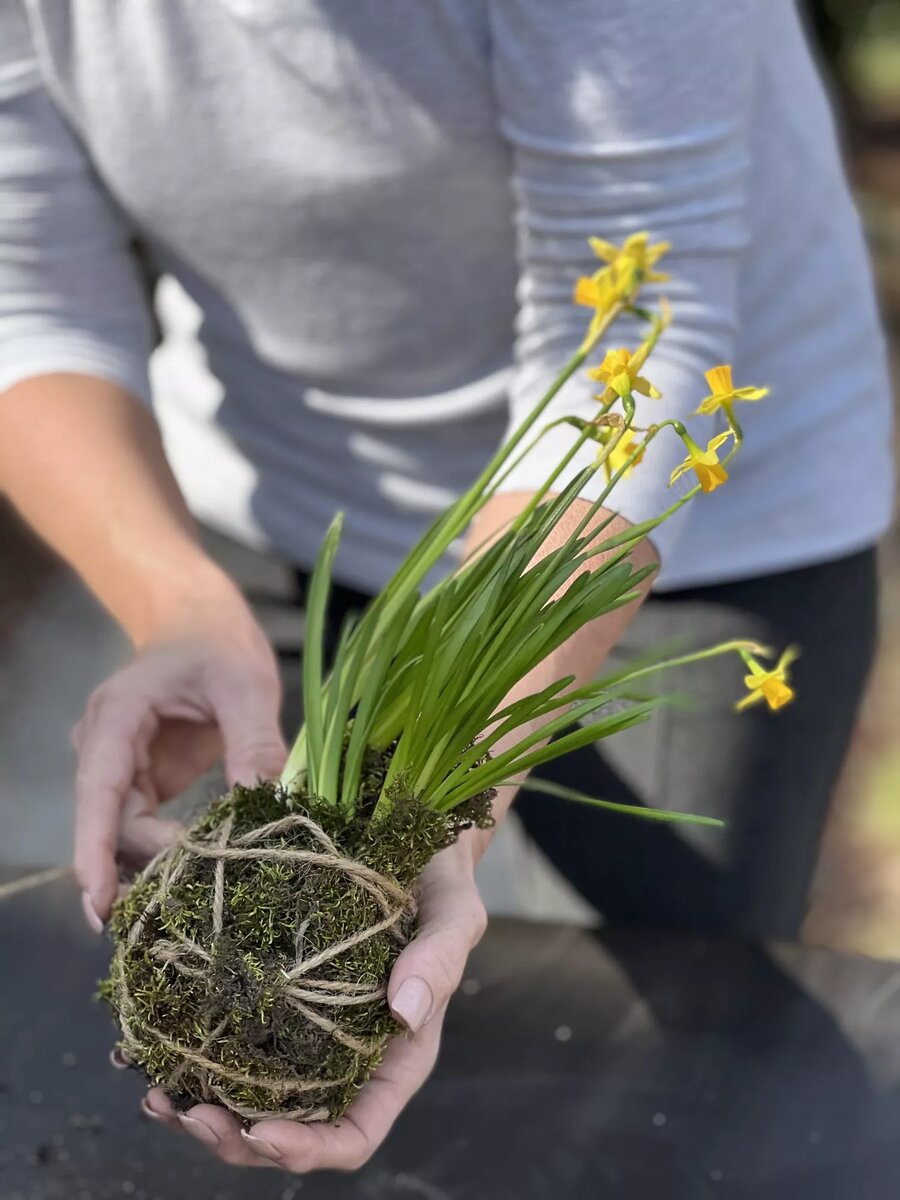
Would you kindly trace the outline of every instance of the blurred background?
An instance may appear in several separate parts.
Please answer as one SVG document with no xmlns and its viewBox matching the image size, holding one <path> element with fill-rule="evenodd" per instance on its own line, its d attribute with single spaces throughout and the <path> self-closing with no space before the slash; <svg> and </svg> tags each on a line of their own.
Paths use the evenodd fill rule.
<svg viewBox="0 0 900 1200">
<path fill-rule="evenodd" d="M 67 737 L 90 689 L 121 662 L 128 651 L 121 638 L 80 586 L 38 545 L 0 501 L 0 850 L 0 867 L 42 867 L 67 862 L 70 853 L 73 758 Z M 896 529 L 883 545 L 884 605 L 880 659 L 825 841 L 806 937 L 816 943 L 877 956 L 900 958 L 900 533 Z M 870 240 L 897 379 L 900 371 L 900 0 L 808 0 L 809 19 L 832 89 L 844 136 L 847 162 Z M 591 913 L 548 871 L 511 824 L 493 846 L 481 882 L 492 911 L 536 917 L 587 920 Z M 288 573 L 211 534 L 210 547 L 247 588 L 277 646 L 298 651 L 302 632 L 298 614 L 287 605 Z M 848 439 L 853 452 L 865 454 L 865 436 Z"/>
</svg>

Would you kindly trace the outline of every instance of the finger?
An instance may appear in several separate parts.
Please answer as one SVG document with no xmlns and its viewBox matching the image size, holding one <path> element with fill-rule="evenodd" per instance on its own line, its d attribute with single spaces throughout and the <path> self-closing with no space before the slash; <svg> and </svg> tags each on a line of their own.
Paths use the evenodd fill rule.
<svg viewBox="0 0 900 1200">
<path fill-rule="evenodd" d="M 253 684 L 246 681 L 234 681 L 231 687 L 219 681 L 210 694 L 224 743 L 226 779 L 230 787 L 238 783 L 251 786 L 260 780 L 277 778 L 288 756 L 278 721 L 279 695 L 277 684 L 264 681 Z"/>
<path fill-rule="evenodd" d="M 383 1062 L 342 1118 L 334 1124 L 318 1123 L 305 1125 L 274 1119 L 256 1123 L 244 1137 L 258 1155 L 296 1173 L 305 1173 L 320 1169 L 356 1170 L 366 1162 L 385 1139 L 399 1114 L 430 1074 L 436 1061 L 440 1036 L 440 1021 L 435 1021 L 415 1037 L 397 1037 L 390 1042 Z"/>
<path fill-rule="evenodd" d="M 388 1001 L 394 1015 L 413 1032 L 417 1032 L 444 1009 L 461 981 L 469 954 L 482 935 L 486 925 L 485 911 L 474 881 L 461 884 L 458 878 L 429 884 L 420 911 L 422 921 L 417 935 L 401 954 L 392 972 L 388 988 Z"/>
<path fill-rule="evenodd" d="M 222 759 L 223 747 L 220 731 L 215 723 L 192 720 L 169 719 L 162 725 L 150 748 L 150 777 L 153 789 L 158 801 L 165 801 L 182 793 L 188 786 Z"/>
<path fill-rule="evenodd" d="M 150 784 L 145 780 L 129 789 L 122 808 L 119 838 L 119 852 L 122 857 L 134 863 L 143 863 L 174 842 L 184 829 L 178 822 L 157 817 L 157 801 Z"/>
<path fill-rule="evenodd" d="M 177 1119 L 181 1128 L 224 1161 L 232 1165 L 255 1166 L 272 1166 L 272 1160 L 254 1152 L 252 1146 L 242 1134 L 242 1127 L 237 1118 L 218 1105 L 200 1104 L 179 1115 Z"/>
<path fill-rule="evenodd" d="M 142 704 L 115 703 L 110 695 L 92 702 L 81 733 L 81 746 L 76 782 L 76 811 L 74 863 L 76 874 L 84 891 L 86 911 L 92 910 L 98 922 L 105 920 L 116 897 L 118 881 L 116 858 L 120 817 L 123 803 L 156 724 L 155 715 Z"/>
<path fill-rule="evenodd" d="M 149 1090 L 141 1101 L 141 1110 L 149 1119 L 166 1126 L 174 1132 L 181 1132 L 182 1128 L 178 1121 L 176 1112 L 171 1102 L 161 1088 L 157 1087 Z"/>
</svg>

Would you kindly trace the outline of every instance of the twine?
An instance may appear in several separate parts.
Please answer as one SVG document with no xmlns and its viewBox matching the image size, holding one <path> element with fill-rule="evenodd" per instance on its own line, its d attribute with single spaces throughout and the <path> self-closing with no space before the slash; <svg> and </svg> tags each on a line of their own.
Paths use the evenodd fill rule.
<svg viewBox="0 0 900 1200">
<path fill-rule="evenodd" d="M 0 886 L 0 900 L 4 900 L 22 892 L 54 882 L 67 876 L 71 873 L 71 867 L 58 867 L 33 873 L 7 883 Z"/>
<path fill-rule="evenodd" d="M 128 987 L 124 958 L 141 940 L 149 922 L 162 907 L 188 863 L 197 857 L 214 861 L 212 940 L 208 949 L 174 929 L 151 946 L 148 953 L 166 968 L 197 981 L 208 977 L 225 924 L 225 882 L 228 865 L 248 861 L 280 862 L 339 871 L 373 900 L 382 916 L 370 925 L 306 958 L 303 954 L 303 940 L 310 917 L 297 930 L 295 962 L 281 972 L 279 995 L 303 1020 L 356 1053 L 368 1057 L 380 1048 L 383 1038 L 363 1039 L 341 1025 L 340 1010 L 384 1000 L 387 987 L 365 980 L 336 980 L 317 977 L 318 969 L 380 933 L 390 933 L 401 946 L 407 944 L 403 924 L 416 913 L 413 896 L 393 880 L 342 853 L 320 825 L 307 816 L 294 813 L 232 838 L 233 819 L 231 815 L 205 840 L 187 832 L 174 845 L 157 854 L 137 879 L 144 883 L 159 874 L 158 886 L 117 951 L 118 1007 L 125 1054 L 140 1059 L 141 1043 L 134 1031 L 135 1003 Z M 347 1086 L 356 1073 L 326 1080 L 288 1075 L 281 1078 L 263 1077 L 227 1068 L 212 1057 L 215 1044 L 227 1026 L 227 1016 L 195 1046 L 184 1045 L 155 1027 L 145 1025 L 142 1032 L 182 1060 L 161 1085 L 173 1095 L 185 1070 L 192 1066 L 206 1101 L 219 1101 L 247 1121 L 276 1118 L 308 1122 L 328 1119 L 326 1107 L 302 1104 L 303 1095 Z M 281 1105 L 263 1110 L 235 1103 L 221 1086 L 225 1081 L 270 1092 Z M 317 846 L 316 850 L 260 846 L 263 840 L 303 830 Z"/>
</svg>

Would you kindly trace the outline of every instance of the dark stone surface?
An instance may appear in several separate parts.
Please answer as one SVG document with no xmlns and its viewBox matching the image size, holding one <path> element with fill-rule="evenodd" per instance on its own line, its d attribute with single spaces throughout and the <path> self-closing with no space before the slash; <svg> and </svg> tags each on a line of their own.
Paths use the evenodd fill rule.
<svg viewBox="0 0 900 1200">
<path fill-rule="evenodd" d="M 766 1200 L 896 1200 L 900 1181 L 900 967 L 806 949 L 772 948 L 637 932 L 597 933 L 497 920 L 471 962 L 467 983 L 451 1008 L 440 1067 L 375 1160 L 357 1176 L 323 1174 L 301 1180 L 273 1171 L 242 1171 L 217 1164 L 194 1142 L 149 1123 L 137 1109 L 142 1084 L 134 1074 L 113 1072 L 105 1058 L 113 1036 L 108 1016 L 90 997 L 109 950 L 83 929 L 74 886 L 65 880 L 0 901 L 0 1200 L 176 1200 L 301 1200 L 306 1196 L 330 1200 L 530 1200 L 762 1198 Z"/>
</svg>

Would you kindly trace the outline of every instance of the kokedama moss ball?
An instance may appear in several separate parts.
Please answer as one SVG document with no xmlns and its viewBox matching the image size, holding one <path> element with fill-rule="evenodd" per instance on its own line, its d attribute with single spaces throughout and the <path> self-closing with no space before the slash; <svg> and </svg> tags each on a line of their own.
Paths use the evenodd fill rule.
<svg viewBox="0 0 900 1200">
<path fill-rule="evenodd" d="M 247 1121 L 276 1116 L 307 1121 L 338 1118 L 380 1060 L 388 1038 L 399 1030 L 384 999 L 390 970 L 415 929 L 413 883 L 427 862 L 470 824 L 489 825 L 492 794 L 486 793 L 449 814 L 436 813 L 398 788 L 390 814 L 377 822 L 369 819 L 388 764 L 378 757 L 367 770 L 367 792 L 349 821 L 335 809 L 268 783 L 235 790 L 216 802 L 180 843 L 152 861 L 114 911 L 110 927 L 117 947 L 109 976 L 100 989 L 115 1011 L 122 1031 L 121 1047 L 181 1108 L 202 1101 L 222 1104 Z"/>
</svg>

